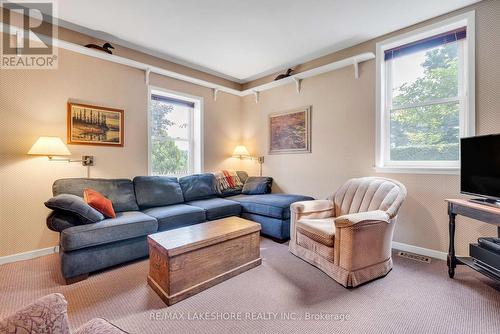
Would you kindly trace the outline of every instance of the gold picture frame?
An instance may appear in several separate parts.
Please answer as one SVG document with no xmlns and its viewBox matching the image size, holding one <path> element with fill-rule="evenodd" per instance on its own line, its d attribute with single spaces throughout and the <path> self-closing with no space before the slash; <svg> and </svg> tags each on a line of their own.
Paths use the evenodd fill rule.
<svg viewBox="0 0 500 334">
<path fill-rule="evenodd" d="M 124 110 L 77 103 L 68 102 L 67 109 L 67 143 L 74 145 L 88 145 L 105 146 L 124 147 Z"/>
</svg>

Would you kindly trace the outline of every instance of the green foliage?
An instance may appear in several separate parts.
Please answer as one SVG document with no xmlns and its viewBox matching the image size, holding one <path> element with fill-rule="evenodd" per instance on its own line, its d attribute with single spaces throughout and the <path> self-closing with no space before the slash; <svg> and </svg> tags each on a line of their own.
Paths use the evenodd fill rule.
<svg viewBox="0 0 500 334">
<path fill-rule="evenodd" d="M 188 166 L 187 167 L 188 156 L 186 151 L 182 151 L 176 147 L 174 139 L 167 139 L 162 141 L 153 140 L 151 149 L 152 159 L 152 172 L 156 175 L 164 175 L 175 174 L 187 170 Z"/>
<path fill-rule="evenodd" d="M 458 144 L 459 132 L 459 109 L 456 101 L 451 103 L 431 105 L 423 107 L 393 110 L 391 114 L 391 159 L 396 160 L 458 160 L 458 150 L 453 147 Z M 421 65 L 424 69 L 424 75 L 410 84 L 406 83 L 394 90 L 398 94 L 393 99 L 394 107 L 411 105 L 445 98 L 456 97 L 458 93 L 458 70 L 457 43 L 452 43 L 426 52 L 424 61 Z"/>
<path fill-rule="evenodd" d="M 447 161 L 451 161 L 456 159 L 458 155 L 459 149 L 459 143 L 453 144 L 440 144 L 434 145 L 412 146 L 403 146 L 391 148 L 391 160 L 398 161 L 426 161 L 430 160 Z"/>
<path fill-rule="evenodd" d="M 168 136 L 168 129 L 176 124 L 168 119 L 168 114 L 173 112 L 173 106 L 169 105 L 164 102 L 152 100 L 151 103 L 151 147 L 152 173 L 155 175 L 166 175 L 177 174 L 180 172 L 187 171 L 188 167 L 188 152 L 181 150 L 175 145 L 175 141 Z"/>
</svg>

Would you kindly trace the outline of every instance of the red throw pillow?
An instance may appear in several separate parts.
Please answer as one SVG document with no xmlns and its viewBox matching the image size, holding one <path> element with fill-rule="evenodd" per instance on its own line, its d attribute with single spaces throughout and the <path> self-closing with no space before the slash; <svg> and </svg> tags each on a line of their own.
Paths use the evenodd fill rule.
<svg viewBox="0 0 500 334">
<path fill-rule="evenodd" d="M 96 191 L 89 188 L 84 188 L 84 199 L 86 203 L 98 211 L 102 213 L 105 217 L 110 218 L 116 218 L 116 214 L 115 214 L 111 200 L 105 197 L 100 193 Z"/>
</svg>

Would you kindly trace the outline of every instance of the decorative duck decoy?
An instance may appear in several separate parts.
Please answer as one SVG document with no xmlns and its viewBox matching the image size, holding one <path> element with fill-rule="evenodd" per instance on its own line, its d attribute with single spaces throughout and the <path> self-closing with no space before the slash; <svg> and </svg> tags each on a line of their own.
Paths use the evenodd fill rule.
<svg viewBox="0 0 500 334">
<path fill-rule="evenodd" d="M 114 48 L 110 43 L 106 42 L 102 47 L 98 45 L 94 44 L 89 44 L 85 45 L 85 47 L 94 49 L 105 52 L 109 54 L 112 54 L 112 51 L 109 49 L 114 49 Z"/>
<path fill-rule="evenodd" d="M 292 72 L 295 71 L 291 68 L 289 68 L 285 74 L 281 74 L 277 76 L 274 80 L 275 81 L 283 79 L 292 75 Z"/>
</svg>

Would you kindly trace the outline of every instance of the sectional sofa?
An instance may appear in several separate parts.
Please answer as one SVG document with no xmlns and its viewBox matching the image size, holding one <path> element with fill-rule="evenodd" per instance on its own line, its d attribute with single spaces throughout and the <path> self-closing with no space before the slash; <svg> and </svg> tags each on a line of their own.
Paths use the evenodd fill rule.
<svg viewBox="0 0 500 334">
<path fill-rule="evenodd" d="M 262 234 L 281 241 L 287 241 L 290 236 L 290 205 L 294 202 L 313 199 L 307 196 L 269 193 L 253 195 L 242 194 L 241 190 L 223 194 L 218 190 L 214 174 L 206 173 L 179 178 L 154 176 L 139 176 L 132 179 L 96 179 L 76 178 L 60 179 L 53 183 L 53 195 L 70 194 L 82 197 L 84 188 L 91 188 L 101 193 L 112 201 L 117 218 L 107 219 L 94 223 L 81 223 L 75 215 L 64 210 L 54 210 L 47 218 L 47 226 L 52 230 L 60 232 L 60 251 L 62 272 L 67 281 L 83 279 L 91 272 L 132 260 L 148 256 L 147 235 L 159 232 L 231 216 L 241 216 L 262 224 Z M 249 176 L 244 172 L 237 171 L 240 178 L 244 183 Z"/>
</svg>

